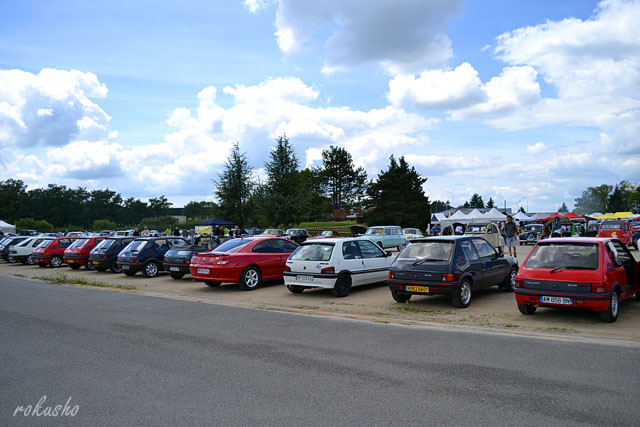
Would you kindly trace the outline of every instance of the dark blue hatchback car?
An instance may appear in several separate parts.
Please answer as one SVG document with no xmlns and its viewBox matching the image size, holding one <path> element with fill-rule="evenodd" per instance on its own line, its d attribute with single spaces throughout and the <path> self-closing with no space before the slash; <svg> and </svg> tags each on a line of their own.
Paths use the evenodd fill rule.
<svg viewBox="0 0 640 427">
<path fill-rule="evenodd" d="M 145 277 L 155 277 L 159 272 L 164 270 L 163 261 L 165 253 L 174 245 L 186 246 L 190 245 L 184 238 L 166 236 L 168 237 L 139 238 L 135 239 L 120 252 L 117 259 L 118 264 L 124 273 L 129 276 L 135 275 L 138 271 L 142 271 Z"/>
</svg>

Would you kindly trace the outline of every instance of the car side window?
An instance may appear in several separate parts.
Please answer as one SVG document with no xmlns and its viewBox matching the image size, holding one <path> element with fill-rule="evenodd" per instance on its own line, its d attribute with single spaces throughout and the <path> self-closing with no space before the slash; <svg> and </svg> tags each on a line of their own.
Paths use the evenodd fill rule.
<svg viewBox="0 0 640 427">
<path fill-rule="evenodd" d="M 357 241 L 360 248 L 363 258 L 370 258 L 385 257 L 385 253 L 376 245 L 369 241 L 365 240 Z"/>
<path fill-rule="evenodd" d="M 461 241 L 460 245 L 466 258 L 471 261 L 477 261 L 479 258 L 478 254 L 475 248 L 470 241 L 466 240 L 468 241 Z"/>
<path fill-rule="evenodd" d="M 491 257 L 495 255 L 495 251 L 491 245 L 487 242 L 483 240 L 479 239 L 473 239 L 473 244 L 475 247 L 481 259 L 482 258 L 486 258 Z"/>
<path fill-rule="evenodd" d="M 294 243 L 283 240 L 273 240 L 273 246 L 279 251 L 277 252 L 286 253 L 290 253 L 294 251 L 297 247 Z"/>
<path fill-rule="evenodd" d="M 62 248 L 67 248 L 70 244 L 72 242 L 68 239 L 63 239 L 59 240 L 59 247 Z"/>
<path fill-rule="evenodd" d="M 279 252 L 278 248 L 274 247 L 274 246 L 271 239 L 260 242 L 254 246 L 252 252 L 259 253 L 274 253 Z"/>
<path fill-rule="evenodd" d="M 360 249 L 355 241 L 351 241 L 342 243 L 342 250 L 343 258 L 346 260 L 360 259 L 362 257 Z"/>
<path fill-rule="evenodd" d="M 616 241 L 613 241 L 613 244 L 616 249 L 618 255 L 618 259 L 621 264 L 629 264 L 631 261 L 631 257 L 627 250 L 623 246 L 620 242 Z"/>
</svg>

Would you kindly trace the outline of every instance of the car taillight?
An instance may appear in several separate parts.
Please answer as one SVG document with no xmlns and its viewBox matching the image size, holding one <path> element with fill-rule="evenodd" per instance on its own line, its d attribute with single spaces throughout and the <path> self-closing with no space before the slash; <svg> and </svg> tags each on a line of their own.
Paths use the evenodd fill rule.
<svg viewBox="0 0 640 427">
<path fill-rule="evenodd" d="M 229 263 L 229 258 L 222 258 L 217 260 L 216 259 L 216 264 L 220 265 L 224 265 Z"/>
<path fill-rule="evenodd" d="M 139 262 L 139 258 L 135 258 L 134 257 L 133 262 Z"/>
<path fill-rule="evenodd" d="M 100 256 L 102 260 L 103 259 L 106 259 L 108 257 L 104 254 Z"/>
<path fill-rule="evenodd" d="M 285 266 L 284 271 L 289 272 L 291 272 L 292 271 L 290 267 L 289 266 Z"/>
<path fill-rule="evenodd" d="M 389 279 L 393 279 L 394 275 L 393 271 L 389 270 L 388 273 L 388 277 Z"/>
<path fill-rule="evenodd" d="M 442 281 L 453 281 L 454 279 L 454 275 L 451 273 L 447 273 L 449 274 L 443 274 L 442 277 Z"/>
<path fill-rule="evenodd" d="M 524 280 L 522 279 L 516 279 L 516 287 L 521 288 L 525 287 L 524 286 Z"/>
<path fill-rule="evenodd" d="M 187 258 L 185 258 L 184 260 L 183 258 L 183 263 L 187 264 L 190 263 L 191 260 Z"/>
<path fill-rule="evenodd" d="M 335 268 L 333 267 L 326 267 L 322 269 L 321 270 L 321 274 L 334 274 L 335 272 Z"/>
<path fill-rule="evenodd" d="M 605 288 L 602 283 L 598 283 L 596 284 L 592 284 L 591 287 L 591 292 L 593 292 L 600 293 L 605 292 Z"/>
</svg>

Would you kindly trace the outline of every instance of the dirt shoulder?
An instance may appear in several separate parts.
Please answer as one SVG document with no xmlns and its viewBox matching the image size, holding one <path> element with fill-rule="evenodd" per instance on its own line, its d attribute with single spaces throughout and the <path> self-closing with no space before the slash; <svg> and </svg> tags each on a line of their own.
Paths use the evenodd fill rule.
<svg viewBox="0 0 640 427">
<path fill-rule="evenodd" d="M 0 287 L 2 283 L 1 276 L 15 276 L 36 279 L 50 278 L 62 274 L 69 279 L 76 279 L 122 286 L 134 286 L 135 290 L 114 289 L 118 291 L 242 307 L 359 319 L 383 323 L 434 326 L 457 329 L 498 332 L 525 335 L 555 336 L 564 339 L 590 339 L 615 341 L 619 339 L 622 344 L 640 346 L 640 304 L 632 298 L 621 303 L 619 319 L 612 324 L 602 322 L 597 313 L 575 309 L 561 309 L 539 308 L 534 316 L 524 316 L 518 311 L 513 294 L 503 292 L 495 288 L 475 292 L 470 306 L 465 309 L 454 308 L 446 296 L 414 297 L 409 303 L 399 304 L 392 299 L 387 286 L 383 284 L 354 288 L 347 298 L 335 298 L 329 290 L 308 290 L 300 294 L 291 294 L 281 282 L 267 283 L 257 290 L 249 292 L 242 291 L 234 284 L 224 284 L 217 288 L 210 288 L 199 282 L 192 281 L 189 276 L 177 281 L 165 273 L 151 280 L 139 275 L 129 277 L 122 274 L 103 273 L 83 270 L 72 270 L 66 266 L 56 269 L 0 262 Z M 519 247 L 518 259 L 522 262 L 531 248 Z"/>
</svg>

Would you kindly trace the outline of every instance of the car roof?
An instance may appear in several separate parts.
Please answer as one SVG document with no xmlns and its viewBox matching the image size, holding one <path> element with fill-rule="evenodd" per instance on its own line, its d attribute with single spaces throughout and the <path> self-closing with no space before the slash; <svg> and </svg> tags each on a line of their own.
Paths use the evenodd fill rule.
<svg viewBox="0 0 640 427">
<path fill-rule="evenodd" d="M 612 240 L 619 240 L 612 237 L 565 237 L 563 238 L 558 237 L 554 238 L 550 238 L 542 240 L 538 243 L 546 242 L 553 243 L 596 243 L 600 242 L 605 243 Z"/>
<path fill-rule="evenodd" d="M 400 226 L 394 225 L 378 225 L 374 226 L 370 226 L 367 228 L 401 228 Z"/>
<path fill-rule="evenodd" d="M 334 238 L 316 239 L 307 240 L 300 245 L 315 244 L 329 244 L 333 243 L 333 244 L 341 242 L 352 241 L 361 241 L 365 240 L 371 242 L 373 241 L 370 238 L 362 236 L 356 237 L 338 237 Z"/>
</svg>

